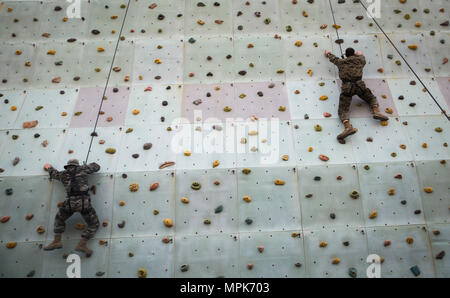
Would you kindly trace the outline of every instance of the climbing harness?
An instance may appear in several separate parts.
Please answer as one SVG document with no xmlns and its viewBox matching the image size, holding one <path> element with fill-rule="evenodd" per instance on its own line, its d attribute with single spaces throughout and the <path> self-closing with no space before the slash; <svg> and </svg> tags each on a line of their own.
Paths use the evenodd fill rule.
<svg viewBox="0 0 450 298">
<path fill-rule="evenodd" d="M 86 164 L 88 160 L 93 142 L 93 140 L 96 135 L 96 130 L 104 99 L 109 82 L 116 56 L 116 55 L 122 34 L 125 22 L 129 8 L 131 0 L 128 0 L 127 8 L 126 9 L 121 27 L 118 37 L 111 64 L 104 90 L 103 91 L 103 95 L 102 95 L 100 104 L 95 123 L 93 132 L 91 134 L 91 138 L 86 158 L 84 163 Z"/>
</svg>

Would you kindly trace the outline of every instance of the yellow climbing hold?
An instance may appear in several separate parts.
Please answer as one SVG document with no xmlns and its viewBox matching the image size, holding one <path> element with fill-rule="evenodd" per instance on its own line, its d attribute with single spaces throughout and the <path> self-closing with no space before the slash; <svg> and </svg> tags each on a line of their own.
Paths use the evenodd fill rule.
<svg viewBox="0 0 450 298">
<path fill-rule="evenodd" d="M 280 185 L 278 186 L 285 185 L 285 181 L 278 179 L 277 179 L 274 181 L 275 185 Z"/>
<path fill-rule="evenodd" d="M 408 45 L 408 48 L 412 50 L 417 50 L 418 48 L 418 46 L 416 45 Z"/>
<path fill-rule="evenodd" d="M 220 162 L 217 160 L 216 159 L 213 163 L 213 168 L 214 168 L 220 165 Z"/>
<path fill-rule="evenodd" d="M 322 97 L 321 95 L 319 99 L 322 101 L 324 101 L 328 99 L 328 96 L 326 95 L 322 95 Z"/>
<path fill-rule="evenodd" d="M 146 269 L 142 268 L 141 267 L 138 271 L 138 277 L 141 278 L 145 278 L 147 277 L 147 273 Z"/>
<path fill-rule="evenodd" d="M 431 187 L 426 187 L 425 186 L 424 191 L 429 194 L 434 192 L 433 188 Z"/>
<path fill-rule="evenodd" d="M 182 197 L 181 200 L 182 203 L 187 204 L 191 201 L 187 198 L 185 197 Z"/>
<path fill-rule="evenodd" d="M 248 196 L 244 196 L 243 199 L 245 202 L 250 203 L 251 202 L 251 198 Z"/>
<path fill-rule="evenodd" d="M 376 211 L 372 211 L 369 216 L 370 219 L 375 219 L 378 215 L 377 211 L 375 210 Z"/>
<path fill-rule="evenodd" d="M 133 183 L 129 185 L 129 188 L 130 192 L 137 192 L 139 189 L 139 184 L 135 183 Z"/>
<path fill-rule="evenodd" d="M 173 225 L 173 223 L 171 219 L 169 218 L 165 218 L 164 221 L 163 220 L 165 226 L 168 227 L 172 227 Z"/>
</svg>

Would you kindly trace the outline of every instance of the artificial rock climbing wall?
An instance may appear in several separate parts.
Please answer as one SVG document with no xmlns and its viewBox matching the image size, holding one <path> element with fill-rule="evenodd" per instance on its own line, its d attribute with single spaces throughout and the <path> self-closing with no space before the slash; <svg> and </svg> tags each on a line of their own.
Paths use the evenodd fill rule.
<svg viewBox="0 0 450 298">
<path fill-rule="evenodd" d="M 84 227 L 82 219 L 77 213 L 67 223 L 63 249 L 45 253 L 41 248 L 53 239 L 52 227 L 58 203 L 65 199 L 61 183 L 50 181 L 42 165 L 49 162 L 60 170 L 70 157 L 85 160 L 100 163 L 101 171 L 90 178 L 92 201 L 102 223 L 94 239 L 88 243 L 95 253 L 89 258 L 81 257 L 81 277 L 269 277 L 366 277 L 367 257 L 374 253 L 381 257 L 381 277 L 450 277 L 450 177 L 449 122 L 427 92 L 357 1 L 331 1 L 343 48 L 352 46 L 367 55 L 366 83 L 378 97 L 382 111 L 390 116 L 389 124 L 373 120 L 365 103 L 355 97 L 352 109 L 352 124 L 360 130 L 342 146 L 335 138 L 342 130 L 337 114 L 340 82 L 335 68 L 323 55 L 326 48 L 340 55 L 329 0 L 98 0 L 60 1 L 3 1 L 0 8 L 0 277 L 66 277 L 66 258 L 72 252 Z M 382 0 L 378 21 L 444 110 L 450 108 L 449 28 L 450 0 Z"/>
</svg>

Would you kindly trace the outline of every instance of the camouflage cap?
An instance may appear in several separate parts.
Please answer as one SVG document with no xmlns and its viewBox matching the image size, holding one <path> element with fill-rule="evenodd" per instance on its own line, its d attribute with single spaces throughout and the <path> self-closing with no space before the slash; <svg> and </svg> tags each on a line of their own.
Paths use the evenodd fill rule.
<svg viewBox="0 0 450 298">
<path fill-rule="evenodd" d="M 78 166 L 80 165 L 78 160 L 76 159 L 70 159 L 67 163 L 67 165 L 63 167 L 66 169 L 67 169 L 68 166 Z"/>
</svg>

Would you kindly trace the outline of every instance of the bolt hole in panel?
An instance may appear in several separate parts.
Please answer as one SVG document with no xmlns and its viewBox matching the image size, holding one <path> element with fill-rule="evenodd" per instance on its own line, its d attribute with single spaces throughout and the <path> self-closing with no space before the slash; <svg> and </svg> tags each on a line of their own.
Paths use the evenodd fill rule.
<svg viewBox="0 0 450 298">
<path fill-rule="evenodd" d="M 235 167 L 237 163 L 236 156 L 236 138 L 235 127 L 231 125 L 216 124 L 212 123 L 208 123 L 200 125 L 181 125 L 177 133 L 171 140 L 171 147 L 176 153 L 177 169 L 194 169 L 227 168 L 231 168 Z"/>
<path fill-rule="evenodd" d="M 334 227 L 361 227 L 365 225 L 362 198 L 354 199 L 349 196 L 354 191 L 360 192 L 360 187 L 358 183 L 358 169 L 356 165 L 347 164 L 349 165 L 328 165 L 324 166 L 320 165 L 306 166 L 299 167 L 298 171 L 299 196 L 302 214 L 302 223 L 303 229 L 328 229 Z"/>
<path fill-rule="evenodd" d="M 356 277 L 362 278 L 366 277 L 366 269 L 368 266 L 366 259 L 369 254 L 366 231 L 364 228 L 348 228 L 342 227 L 340 228 L 335 228 L 315 230 L 308 230 L 304 232 L 306 257 L 306 270 L 309 277 L 318 278 L 340 278 L 349 277 L 349 269 L 356 269 Z"/>
<path fill-rule="evenodd" d="M 304 261 L 305 260 L 303 242 L 303 236 L 293 237 L 291 232 L 278 232 L 276 233 L 241 233 L 239 243 L 240 253 L 239 258 L 240 274 L 241 278 L 302 278 L 306 276 Z M 248 265 L 253 265 L 250 271 Z"/>
<path fill-rule="evenodd" d="M 295 168 L 283 167 L 271 167 L 269 168 L 250 168 L 250 174 L 244 174 L 242 169 L 238 169 L 238 193 L 239 213 L 240 217 L 239 222 L 239 228 L 240 232 L 259 232 L 299 230 L 301 227 L 301 218 L 300 207 L 298 197 L 297 174 Z M 286 183 L 283 185 L 275 185 L 277 179 Z"/>
<path fill-rule="evenodd" d="M 118 159 L 118 153 L 121 152 L 119 148 L 121 144 L 121 140 L 123 133 L 120 128 L 112 127 L 103 128 L 99 127 L 96 131 L 97 136 L 93 137 L 88 163 L 95 162 L 101 166 L 100 173 L 111 173 L 116 170 Z M 75 158 L 81 162 L 85 162 L 91 141 L 92 128 L 72 128 L 66 131 L 66 138 L 56 162 L 52 164 L 61 170 L 68 160 Z M 115 149 L 117 152 L 113 154 L 106 153 L 107 149 Z M 43 167 L 41 165 L 39 169 Z"/>
<path fill-rule="evenodd" d="M 224 35 L 226 36 L 215 37 L 207 37 L 199 36 L 200 38 L 194 43 L 185 42 L 184 53 L 184 80 L 185 84 L 198 83 L 202 84 L 209 83 L 220 83 L 233 81 L 235 71 L 233 63 L 233 56 L 228 60 L 227 55 L 233 55 L 233 37 Z"/>
<path fill-rule="evenodd" d="M 0 127 L 3 129 L 11 129 L 15 127 L 15 124 L 22 107 L 25 100 L 26 95 L 26 91 L 18 91 L 6 90 L 4 91 L 0 91 L 0 104 L 3 106 L 0 110 Z"/>
<path fill-rule="evenodd" d="M 25 122 L 38 120 L 38 123 L 36 127 L 44 129 L 49 128 L 68 128 L 70 123 L 71 118 L 77 99 L 79 93 L 78 89 L 64 89 L 60 90 L 50 89 L 33 89 L 26 93 L 26 98 L 18 117 L 14 128 L 19 129 L 23 128 L 23 123 Z M 38 107 L 42 107 L 43 108 L 36 111 Z"/>
<path fill-rule="evenodd" d="M 261 167 L 294 166 L 295 162 L 294 158 L 295 154 L 292 136 L 292 125 L 289 121 L 281 122 L 273 119 L 268 121 L 246 122 L 236 124 L 237 162 L 238 167 Z M 254 135 L 255 131 L 258 134 Z"/>
<path fill-rule="evenodd" d="M 213 235 L 180 235 L 175 237 L 175 278 L 200 278 L 235 277 L 239 276 L 239 236 L 236 234 L 223 234 Z M 184 272 L 185 268 L 189 270 Z M 214 262 L 209 261 L 214 259 Z"/>
<path fill-rule="evenodd" d="M 446 54 L 450 52 L 450 44 L 446 41 L 450 40 L 450 34 L 447 32 L 440 32 L 433 36 L 426 36 L 426 44 L 428 48 L 429 54 L 432 61 L 432 66 L 435 76 L 446 77 L 450 76 L 450 63 L 446 62 L 448 58 Z"/>
<path fill-rule="evenodd" d="M 336 138 L 343 130 L 343 125 L 336 120 L 330 119 L 322 120 L 305 120 L 293 121 L 294 146 L 295 146 L 297 164 L 302 165 L 326 165 L 319 157 L 321 155 L 326 155 L 329 159 L 326 164 L 338 164 L 355 163 L 358 156 L 357 157 L 351 149 L 355 136 L 349 139 L 345 145 L 339 144 Z M 316 131 L 319 125 L 322 130 L 320 131 Z"/>
<path fill-rule="evenodd" d="M 305 80 L 293 82 L 289 81 L 287 85 L 288 90 L 289 106 L 291 110 L 291 119 L 304 119 L 306 113 L 310 119 L 323 119 L 325 112 L 330 113 L 332 118 L 338 118 L 338 105 L 340 94 L 339 88 L 335 80 L 316 81 Z M 328 100 L 320 100 L 323 95 L 328 96 Z"/>
<path fill-rule="evenodd" d="M 66 134 L 62 129 L 24 129 L 20 130 L 2 131 L 6 136 L 3 146 L 2 158 L 0 161 L 0 168 L 4 169 L 3 176 L 27 176 L 40 175 L 44 174 L 43 165 L 46 163 L 56 164 L 59 158 L 62 147 Z M 14 166 L 17 157 L 20 161 Z"/>
<path fill-rule="evenodd" d="M 414 78 L 408 79 L 391 79 L 387 80 L 389 87 L 392 92 L 393 100 L 396 108 L 400 116 L 412 116 L 435 115 L 440 115 L 441 111 L 438 106 L 421 84 Z M 438 83 L 434 80 L 423 79 L 423 81 L 432 95 L 433 95 L 440 106 L 445 110 L 447 109 L 446 101 L 440 90 Z"/>
<path fill-rule="evenodd" d="M 337 1 L 332 1 L 332 4 L 337 24 L 341 26 L 339 30 L 340 35 L 345 34 L 359 34 L 364 35 L 371 34 L 379 32 L 377 28 L 360 3 L 352 1 L 348 1 L 340 3 Z M 385 2 L 380 6 L 386 6 Z M 367 7 L 369 6 L 366 2 L 365 5 Z M 324 2 L 329 5 L 328 1 Z M 332 17 L 329 18 L 331 23 Z M 359 17 L 363 17 L 360 21 Z M 335 30 L 331 28 L 330 30 Z"/>
<path fill-rule="evenodd" d="M 119 144 L 117 142 L 117 153 L 116 153 L 118 160 L 117 171 L 122 172 L 133 171 L 158 171 L 160 166 L 166 161 L 176 161 L 176 155 L 172 150 L 172 139 L 177 133 L 178 127 L 173 127 L 172 131 L 168 132 L 167 129 L 168 126 L 160 125 L 153 125 L 148 128 L 142 126 L 132 127 L 134 126 L 123 128 L 123 136 Z M 151 148 L 147 150 L 144 149 L 144 145 L 147 145 Z M 133 131 L 126 133 L 128 129 L 133 129 Z M 172 170 L 173 168 L 166 168 Z"/>
<path fill-rule="evenodd" d="M 173 241 L 166 243 L 162 242 L 163 237 L 155 236 L 154 237 L 126 238 L 115 238 L 111 239 L 110 252 L 110 259 L 108 273 L 108 277 L 113 278 L 121 278 L 138 277 L 138 272 L 141 268 L 147 270 L 147 278 L 168 278 L 174 276 L 174 243 L 173 238 L 169 238 Z"/>
<path fill-rule="evenodd" d="M 280 0 L 280 16 L 282 25 L 282 29 L 274 33 L 282 33 L 289 36 L 298 34 L 299 33 L 312 36 L 315 35 L 319 35 L 328 36 L 334 29 L 329 24 L 332 17 L 328 1 L 315 1 L 315 3 L 310 3 L 307 1 L 298 1 L 295 5 L 292 0 Z M 289 26 L 293 29 L 290 33 L 285 29 Z M 328 26 L 322 29 L 321 26 L 326 23 Z"/>
<path fill-rule="evenodd" d="M 124 172 L 115 176 L 113 217 L 112 226 L 112 238 L 129 237 L 140 237 L 170 235 L 174 235 L 176 225 L 174 204 L 175 204 L 175 176 L 173 171 L 161 171 L 159 172 Z M 171 219 L 174 223 L 174 227 L 165 227 L 164 222 L 165 217 Z M 130 190 L 130 186 L 138 184 L 138 190 L 133 192 Z M 157 182 L 159 186 L 151 192 L 150 187 Z"/>
<path fill-rule="evenodd" d="M 303 79 L 310 79 L 312 78 L 316 80 L 323 79 L 332 79 L 336 77 L 335 66 L 324 58 L 324 49 L 332 50 L 332 43 L 330 37 L 318 36 L 313 36 L 293 35 L 284 40 L 284 47 L 286 66 L 286 77 L 288 81 L 293 81 Z"/>
<path fill-rule="evenodd" d="M 365 222 L 367 227 L 376 226 L 391 226 L 402 225 L 425 224 L 424 215 L 418 183 L 416 168 L 415 164 L 411 162 L 407 163 L 396 163 L 392 162 L 387 164 L 380 163 L 374 164 L 360 164 L 358 168 L 359 178 L 362 194 L 362 200 L 364 207 L 364 212 Z M 373 219 L 368 218 L 374 211 L 377 211 L 377 217 Z"/>
<path fill-rule="evenodd" d="M 422 78 L 428 78 L 433 76 L 433 71 L 427 71 L 428 67 L 431 69 L 432 65 L 426 45 L 426 41 L 423 37 L 413 36 L 412 35 L 408 36 L 393 34 L 389 36 L 392 41 L 417 74 Z M 383 56 L 384 66 L 384 72 L 387 78 L 404 78 L 413 76 L 413 74 L 409 68 L 385 36 L 380 36 L 379 38 L 381 46 L 381 51 Z M 417 46 L 416 50 L 409 49 L 409 46 Z"/>
<path fill-rule="evenodd" d="M 140 39 L 135 42 L 134 64 L 133 77 L 135 82 L 143 82 L 151 84 L 159 83 L 160 84 L 181 84 L 183 81 L 183 53 L 184 45 L 183 40 L 175 39 L 166 40 L 164 39 Z M 155 61 L 159 59 L 160 63 L 158 65 Z"/>
<path fill-rule="evenodd" d="M 449 270 L 450 266 L 449 258 L 446 258 L 445 255 L 448 255 L 449 251 L 450 239 L 450 226 L 447 224 L 431 224 L 427 226 L 429 229 L 428 231 L 431 243 L 432 249 L 432 253 L 436 269 L 436 277 L 442 278 L 447 276 L 450 274 Z M 443 251 L 445 254 L 443 258 L 441 258 Z"/>
<path fill-rule="evenodd" d="M 10 249 L 6 248 L 6 244 L 7 240 L 2 240 L 0 243 L 0 258 L 2 261 L 2 266 L 0 266 L 0 277 L 5 278 L 25 278 L 31 275 L 34 277 L 41 277 L 43 270 L 43 251 L 41 250 L 42 242 L 19 242 L 14 249 Z"/>
<path fill-rule="evenodd" d="M 434 160 L 438 161 L 448 159 L 450 158 L 450 150 L 447 146 L 450 127 L 449 122 L 442 116 L 430 116 L 426 118 L 420 117 L 401 117 L 402 125 L 408 139 L 409 147 L 413 157 L 416 161 L 429 160 Z M 438 132 L 440 128 L 443 132 Z"/>
<path fill-rule="evenodd" d="M 205 6 L 201 7 L 197 6 L 199 1 L 195 0 L 187 0 L 185 3 L 185 31 L 184 33 L 186 38 L 197 35 L 203 36 L 208 35 L 217 35 L 224 36 L 231 35 L 232 31 L 232 18 L 231 13 L 232 5 L 232 1 L 221 1 L 219 7 L 213 4 L 218 1 L 210 0 L 201 1 Z"/>
<path fill-rule="evenodd" d="M 161 124 L 165 124 L 170 125 L 176 121 L 181 117 L 181 109 L 183 93 L 183 85 L 161 85 L 152 85 L 152 92 L 146 91 L 148 85 L 134 85 L 131 89 L 129 97 L 128 109 L 125 118 L 125 124 L 129 126 L 143 126 Z"/>
<path fill-rule="evenodd" d="M 397 278 L 401 277 L 412 278 L 416 277 L 410 268 L 417 266 L 420 271 L 419 277 L 427 278 L 435 276 L 429 239 L 425 226 L 419 225 L 412 225 L 408 226 L 401 226 L 381 227 L 367 228 L 367 237 L 370 254 L 375 254 L 384 259 L 384 263 L 381 263 L 381 278 Z M 412 244 L 407 244 L 407 238 L 409 242 L 412 238 Z M 387 241 L 391 242 L 388 245 Z"/>
<path fill-rule="evenodd" d="M 80 240 L 76 239 L 67 240 L 63 242 L 63 248 L 51 251 L 41 251 L 43 260 L 42 277 L 47 278 L 68 278 L 67 271 L 68 267 L 74 262 L 73 260 L 69 263 L 67 257 L 73 254 L 79 255 L 80 261 L 80 274 L 82 278 L 92 278 L 107 277 L 107 272 L 110 256 L 109 254 L 110 250 L 110 244 L 108 239 L 104 245 L 99 242 L 106 239 L 94 238 L 88 242 L 88 247 L 93 251 L 92 256 L 86 258 L 85 254 L 74 250 Z"/>
<path fill-rule="evenodd" d="M 252 36 L 248 37 L 244 36 L 235 37 L 234 44 L 234 56 L 235 82 L 280 81 L 285 80 L 285 64 L 283 52 L 283 41 L 272 37 L 262 36 Z M 253 44 L 253 48 L 248 48 L 249 44 Z"/>
<path fill-rule="evenodd" d="M 280 8 L 278 1 L 256 1 L 250 5 L 246 5 L 246 1 L 234 0 L 229 1 L 233 8 L 233 14 L 234 36 L 244 36 L 260 35 L 264 34 L 269 35 L 273 35 L 281 32 Z"/>
<path fill-rule="evenodd" d="M 28 242 L 29 241 L 44 241 L 48 232 L 48 225 L 50 213 L 50 207 L 52 187 L 47 176 L 32 176 L 30 177 L 8 177 L 0 178 L 0 217 L 10 216 L 9 221 L 0 225 L 0 233 L 6 241 Z M 37 230 L 40 227 L 44 228 L 43 233 L 38 233 Z M 31 219 L 25 218 L 29 215 L 33 215 Z"/>
<path fill-rule="evenodd" d="M 125 22 L 123 33 L 126 36 L 135 40 L 146 39 L 182 39 L 184 36 L 184 23 L 185 0 L 168 0 L 164 1 L 158 1 L 156 7 L 152 9 L 150 7 L 152 3 L 147 1 L 131 2 L 130 7 Z M 159 17 L 161 15 L 164 17 Z"/>
<path fill-rule="evenodd" d="M 382 126 L 379 121 L 369 118 L 359 118 L 352 120 L 353 126 L 359 130 L 352 138 L 353 150 L 357 163 L 384 162 L 409 161 L 413 160 L 412 154 L 412 150 L 408 145 L 408 141 L 405 128 L 397 118 L 392 118 L 389 122 L 388 126 Z M 401 145 L 406 145 L 406 149 L 402 149 Z"/>
<path fill-rule="evenodd" d="M 176 174 L 176 181 L 177 189 L 176 191 L 175 216 L 177 220 L 176 225 L 176 233 L 182 235 L 214 234 L 231 233 L 237 233 L 239 226 L 239 210 L 238 206 L 236 170 L 232 169 L 226 170 L 219 169 L 203 170 L 191 170 L 188 171 L 184 170 L 178 170 Z M 194 182 L 200 183 L 201 189 L 195 190 L 191 187 Z M 186 198 L 190 201 L 188 203 L 184 202 Z"/>
<path fill-rule="evenodd" d="M 449 176 L 448 159 L 446 164 L 442 164 L 438 161 L 429 161 L 417 162 L 417 168 L 418 172 L 420 193 L 422 197 L 422 202 L 424 209 L 425 217 L 429 223 L 448 223 L 449 219 L 448 215 L 449 211 L 449 200 L 448 195 L 449 191 L 448 174 Z M 426 192 L 424 188 L 431 188 L 432 192 Z"/>
</svg>

